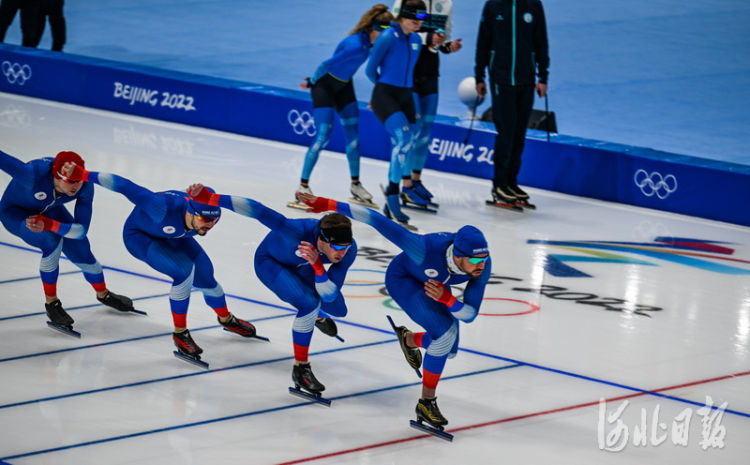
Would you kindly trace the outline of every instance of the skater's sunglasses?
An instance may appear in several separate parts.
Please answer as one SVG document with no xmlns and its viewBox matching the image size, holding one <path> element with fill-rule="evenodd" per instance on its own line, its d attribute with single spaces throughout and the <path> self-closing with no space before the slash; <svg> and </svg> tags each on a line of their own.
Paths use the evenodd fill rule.
<svg viewBox="0 0 750 465">
<path fill-rule="evenodd" d="M 339 251 L 343 251 L 348 250 L 351 246 L 352 244 L 345 245 L 329 243 L 329 244 L 333 250 Z"/>
<path fill-rule="evenodd" d="M 476 265 L 485 262 L 489 259 L 489 254 L 488 256 L 482 257 L 467 257 L 469 262 L 472 264 Z"/>
<path fill-rule="evenodd" d="M 215 217 L 202 216 L 197 215 L 193 216 L 198 220 L 204 223 L 217 223 L 220 217 L 217 216 Z"/>
</svg>

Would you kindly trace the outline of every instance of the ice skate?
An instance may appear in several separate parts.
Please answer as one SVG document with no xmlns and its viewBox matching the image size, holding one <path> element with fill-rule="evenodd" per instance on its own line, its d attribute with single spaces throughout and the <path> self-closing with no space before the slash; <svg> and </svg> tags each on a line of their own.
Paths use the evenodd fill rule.
<svg viewBox="0 0 750 465">
<path fill-rule="evenodd" d="M 409 331 L 403 326 L 397 327 L 390 316 L 391 315 L 387 315 L 387 318 L 394 332 L 397 336 L 403 353 L 407 362 L 415 371 L 418 377 L 421 379 L 422 375 L 419 369 L 422 363 L 422 355 L 419 348 L 413 348 L 408 346 L 406 342 L 406 333 Z"/>
<path fill-rule="evenodd" d="M 300 184 L 295 192 L 294 197 L 294 201 L 287 203 L 287 207 L 303 210 L 307 212 L 311 212 L 312 208 L 301 202 L 297 200 L 297 193 L 305 193 L 313 195 L 311 189 L 307 186 Z"/>
<path fill-rule="evenodd" d="M 536 205 L 529 203 L 529 195 L 517 185 L 508 185 L 507 190 L 511 192 L 516 198 L 516 205 L 517 205 L 523 208 L 536 209 Z"/>
<path fill-rule="evenodd" d="M 194 341 L 191 336 L 189 330 L 187 330 L 177 333 L 178 332 L 173 333 L 173 341 L 178 350 L 173 352 L 176 357 L 195 365 L 205 369 L 209 367 L 208 363 L 201 361 L 200 355 L 203 351 Z"/>
<path fill-rule="evenodd" d="M 268 338 L 258 335 L 254 326 L 250 323 L 234 316 L 231 313 L 229 318 L 226 322 L 222 322 L 217 316 L 218 323 L 222 325 L 225 331 L 232 332 L 247 338 L 257 338 L 265 341 L 269 341 Z"/>
<path fill-rule="evenodd" d="M 357 183 L 351 183 L 350 190 L 352 197 L 349 201 L 363 206 L 377 210 L 380 207 L 372 201 L 373 196 L 365 189 L 361 182 Z"/>
<path fill-rule="evenodd" d="M 385 188 L 381 185 L 381 189 L 386 197 L 386 204 L 384 207 L 383 213 L 387 218 L 392 219 L 410 231 L 416 231 L 418 227 L 408 224 L 409 217 L 401 212 L 399 201 L 399 194 L 386 194 Z"/>
<path fill-rule="evenodd" d="M 400 194 L 401 206 L 405 208 L 430 213 L 437 213 L 437 209 L 430 204 L 429 200 L 418 194 L 414 187 L 403 187 Z"/>
<path fill-rule="evenodd" d="M 311 367 L 309 363 L 301 363 L 293 367 L 292 378 L 295 387 L 289 387 L 289 392 L 294 395 L 317 402 L 323 405 L 330 406 L 331 401 L 321 396 L 321 392 L 325 391 L 325 386 L 317 380 L 312 372 Z"/>
<path fill-rule="evenodd" d="M 108 290 L 106 295 L 102 298 L 97 297 L 97 300 L 103 304 L 116 310 L 122 312 L 131 312 L 146 315 L 147 313 L 143 311 L 137 310 L 134 307 L 131 299 L 125 296 L 114 293 Z"/>
<path fill-rule="evenodd" d="M 420 180 L 412 180 L 413 188 L 417 194 L 424 199 L 428 201 L 430 207 L 434 208 L 438 208 L 440 205 L 432 201 L 433 197 L 434 197 L 432 193 L 426 188 Z"/>
<path fill-rule="evenodd" d="M 322 332 L 327 335 L 335 338 L 342 342 L 345 340 L 338 335 L 337 326 L 334 320 L 328 317 L 318 317 L 315 322 L 315 326 Z"/>
<path fill-rule="evenodd" d="M 517 197 L 510 192 L 507 187 L 495 186 L 492 191 L 493 200 L 487 200 L 485 204 L 514 211 L 522 212 L 523 208 L 517 204 Z"/>
<path fill-rule="evenodd" d="M 453 441 L 453 435 L 444 432 L 444 426 L 448 424 L 447 420 L 441 413 L 439 409 L 435 398 L 423 398 L 418 401 L 416 408 L 417 421 L 411 420 L 410 425 L 415 428 L 446 440 Z"/>
<path fill-rule="evenodd" d="M 45 303 L 45 307 L 46 313 L 50 321 L 47 321 L 48 328 L 49 327 L 64 334 L 79 338 L 81 337 L 80 332 L 73 330 L 73 326 L 74 321 L 64 309 L 59 299 L 58 299 L 50 303 Z"/>
</svg>

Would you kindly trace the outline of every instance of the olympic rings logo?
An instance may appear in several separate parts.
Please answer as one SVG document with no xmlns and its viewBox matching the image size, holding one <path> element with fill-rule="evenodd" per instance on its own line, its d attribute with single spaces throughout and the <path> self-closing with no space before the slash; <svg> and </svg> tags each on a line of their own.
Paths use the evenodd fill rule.
<svg viewBox="0 0 750 465">
<path fill-rule="evenodd" d="M 11 63 L 8 61 L 3 61 L 1 66 L 2 68 L 2 72 L 10 84 L 24 85 L 25 82 L 31 78 L 32 74 L 31 67 L 27 64 Z"/>
<path fill-rule="evenodd" d="M 309 112 L 305 111 L 300 112 L 295 109 L 291 109 L 288 114 L 288 121 L 295 133 L 299 135 L 306 134 L 311 137 L 316 135 L 317 131 L 315 125 L 313 117 Z"/>
<path fill-rule="evenodd" d="M 675 176 L 671 174 L 665 176 L 655 171 L 649 174 L 644 169 L 638 169 L 634 174 L 634 183 L 646 197 L 651 197 L 655 195 L 660 199 L 664 199 L 677 190 L 678 184 Z"/>
</svg>

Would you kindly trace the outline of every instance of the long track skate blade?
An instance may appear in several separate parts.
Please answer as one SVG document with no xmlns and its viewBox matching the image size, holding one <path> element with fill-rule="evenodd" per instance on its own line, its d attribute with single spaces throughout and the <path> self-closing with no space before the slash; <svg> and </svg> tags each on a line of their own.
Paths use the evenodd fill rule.
<svg viewBox="0 0 750 465">
<path fill-rule="evenodd" d="M 344 343 L 345 341 L 341 336 L 337 335 L 333 336 L 341 342 Z"/>
<path fill-rule="evenodd" d="M 438 213 L 438 210 L 429 206 L 424 206 L 416 204 L 409 202 L 405 203 L 402 203 L 402 207 L 411 210 L 415 211 L 419 211 L 427 213 L 436 214 Z"/>
<path fill-rule="evenodd" d="M 410 420 L 410 425 L 411 427 L 419 430 L 434 436 L 445 440 L 451 442 L 453 441 L 453 435 L 445 432 L 441 429 L 434 428 L 432 427 L 414 420 Z"/>
<path fill-rule="evenodd" d="M 199 367 L 205 369 L 209 369 L 209 364 L 197 358 L 189 356 L 178 351 L 173 351 L 173 353 L 177 358 Z"/>
<path fill-rule="evenodd" d="M 307 205 L 296 202 L 289 202 L 285 205 L 290 208 L 302 210 L 306 212 L 312 212 L 312 207 L 307 206 Z"/>
<path fill-rule="evenodd" d="M 398 339 L 397 328 L 394 322 L 390 316 L 391 315 L 386 315 L 389 322 L 393 330 L 393 331 Z M 419 369 L 414 368 L 414 370 L 419 378 L 421 379 L 422 375 Z"/>
<path fill-rule="evenodd" d="M 378 210 L 379 210 L 379 206 L 373 202 L 366 202 L 352 197 L 348 199 L 349 204 L 350 203 L 354 203 L 371 209 Z"/>
<path fill-rule="evenodd" d="M 494 207 L 513 211 L 522 212 L 523 212 L 523 208 L 517 205 L 513 204 L 505 204 L 496 202 L 492 200 L 486 200 L 486 205 L 489 205 Z"/>
<path fill-rule="evenodd" d="M 536 205 L 532 204 L 527 201 L 520 201 L 516 203 L 516 205 L 522 208 L 534 210 L 536 210 Z"/>
<path fill-rule="evenodd" d="M 319 395 L 314 395 L 312 394 L 293 387 L 288 387 L 290 394 L 300 397 L 304 399 L 313 401 L 321 405 L 328 407 L 332 404 L 330 400 Z"/>
<path fill-rule="evenodd" d="M 234 334 L 237 334 L 243 337 L 252 338 L 258 339 L 266 342 L 270 342 L 270 339 L 256 334 L 252 336 L 244 336 L 240 334 L 230 330 L 226 328 L 223 328 L 223 330 Z"/>
<path fill-rule="evenodd" d="M 78 338 L 81 338 L 81 333 L 65 326 L 59 325 L 54 323 L 50 321 L 47 321 L 47 326 L 52 329 L 67 335 Z"/>
</svg>

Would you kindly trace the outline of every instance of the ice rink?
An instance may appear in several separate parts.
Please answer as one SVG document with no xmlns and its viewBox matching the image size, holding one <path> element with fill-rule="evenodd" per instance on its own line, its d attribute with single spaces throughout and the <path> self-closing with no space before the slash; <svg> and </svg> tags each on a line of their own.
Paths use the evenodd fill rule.
<svg viewBox="0 0 750 465">
<path fill-rule="evenodd" d="M 747 464 L 750 441 L 750 228 L 529 189 L 538 211 L 517 213 L 484 206 L 490 181 L 427 171 L 422 178 L 441 204 L 439 215 L 409 213 L 421 232 L 454 231 L 466 223 L 479 227 L 489 240 L 494 273 L 477 320 L 461 326 L 459 355 L 448 362 L 438 389 L 439 405 L 455 438 L 452 444 L 409 428 L 421 383 L 405 361 L 385 316 L 417 329 L 384 292 L 383 277 L 388 261 L 400 251 L 366 224 L 353 226 L 360 251 L 344 288 L 350 314 L 338 324 L 344 344 L 315 331 L 310 360 L 332 403 L 330 409 L 289 395 L 292 358 L 291 327 L 294 311 L 257 281 L 251 257 L 268 230 L 255 220 L 226 211 L 215 229 L 199 241 L 211 257 L 232 312 L 254 323 L 270 344 L 223 332 L 199 293 L 193 293 L 187 322 L 210 367 L 203 371 L 172 356 L 169 281 L 124 250 L 121 227 L 132 206 L 124 197 L 97 186 L 89 238 L 111 290 L 128 295 L 147 316 L 121 314 L 103 307 L 74 265 L 62 258 L 58 292 L 83 337 L 79 340 L 46 328 L 38 252 L 0 228 L 0 463 L 16 465 L 56 464 L 399 464 L 422 463 L 448 464 L 543 463 L 568 464 Z M 25 161 L 73 149 L 85 158 L 88 170 L 118 173 L 154 191 L 183 188 L 199 181 L 223 193 L 251 197 L 293 218 L 308 214 L 284 207 L 297 186 L 305 148 L 0 93 L 0 149 Z M 345 155 L 324 151 L 310 182 L 315 194 L 346 200 L 349 186 Z M 372 193 L 386 178 L 386 163 L 362 159 L 362 181 Z M 0 188 L 6 188 L 9 177 L 0 172 Z"/>
</svg>

